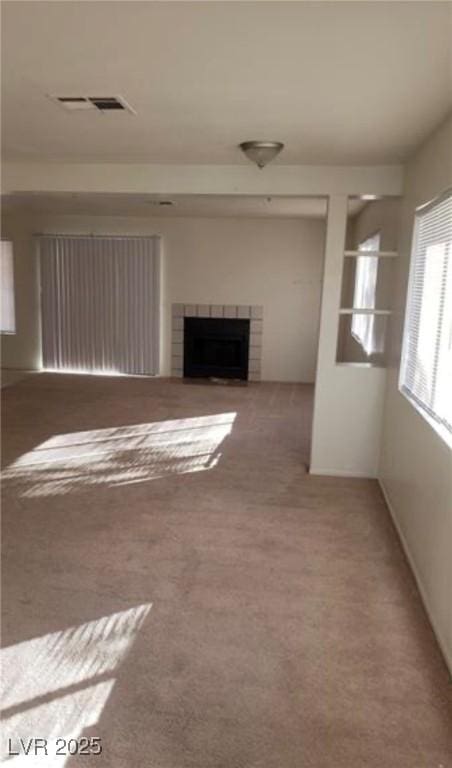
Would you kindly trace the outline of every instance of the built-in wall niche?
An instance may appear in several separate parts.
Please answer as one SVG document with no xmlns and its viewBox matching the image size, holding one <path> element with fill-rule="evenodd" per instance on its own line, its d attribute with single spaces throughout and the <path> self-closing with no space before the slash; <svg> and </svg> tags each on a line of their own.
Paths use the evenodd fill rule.
<svg viewBox="0 0 452 768">
<path fill-rule="evenodd" d="M 368 195 L 349 198 L 347 223 L 344 249 L 338 327 L 337 353 L 336 362 L 343 364 L 364 364 L 383 367 L 386 363 L 388 341 L 392 310 L 392 299 L 397 253 L 397 240 L 399 205 L 399 198 L 377 198 Z"/>
</svg>

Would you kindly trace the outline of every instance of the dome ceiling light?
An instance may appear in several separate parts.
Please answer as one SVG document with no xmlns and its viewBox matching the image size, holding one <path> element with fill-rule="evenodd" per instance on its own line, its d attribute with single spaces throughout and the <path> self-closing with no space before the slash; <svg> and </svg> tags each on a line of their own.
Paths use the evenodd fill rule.
<svg viewBox="0 0 452 768">
<path fill-rule="evenodd" d="M 247 157 L 250 160 L 256 164 L 261 169 L 263 168 L 279 154 L 284 147 L 284 144 L 280 142 L 268 141 L 254 141 L 246 141 L 239 144 L 239 147 Z"/>
</svg>

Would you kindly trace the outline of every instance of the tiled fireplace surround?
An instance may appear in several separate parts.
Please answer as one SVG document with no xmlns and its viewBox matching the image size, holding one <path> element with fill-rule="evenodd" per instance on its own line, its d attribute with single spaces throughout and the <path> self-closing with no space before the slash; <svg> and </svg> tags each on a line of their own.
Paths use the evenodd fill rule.
<svg viewBox="0 0 452 768">
<path fill-rule="evenodd" d="M 183 377 L 184 339 L 184 317 L 217 318 L 227 318 L 250 319 L 250 336 L 248 380 L 253 381 L 261 381 L 261 369 L 263 322 L 263 307 L 259 305 L 240 305 L 194 304 L 172 303 L 172 358 L 171 371 L 173 377 Z"/>
</svg>

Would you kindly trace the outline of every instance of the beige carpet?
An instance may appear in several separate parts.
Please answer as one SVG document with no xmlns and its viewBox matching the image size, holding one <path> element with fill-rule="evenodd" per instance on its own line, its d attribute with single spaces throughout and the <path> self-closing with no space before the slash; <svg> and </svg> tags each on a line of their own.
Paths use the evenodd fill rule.
<svg viewBox="0 0 452 768">
<path fill-rule="evenodd" d="M 10 757 L 7 765 L 130 768 L 445 768 L 452 766 L 452 711 L 449 678 L 375 482 L 308 477 L 303 464 L 308 459 L 312 387 L 300 385 L 265 384 L 236 387 L 157 380 L 40 375 L 11 386 L 4 393 L 3 617 L 5 711 L 3 751 L 9 738 L 47 737 L 49 754 L 41 759 Z M 101 737 L 103 750 L 101 756 L 55 757 L 55 738 Z"/>
</svg>

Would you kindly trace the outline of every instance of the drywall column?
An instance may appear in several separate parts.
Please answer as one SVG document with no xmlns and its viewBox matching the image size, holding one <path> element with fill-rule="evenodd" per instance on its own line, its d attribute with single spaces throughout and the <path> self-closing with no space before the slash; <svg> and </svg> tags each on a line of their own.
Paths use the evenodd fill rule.
<svg viewBox="0 0 452 768">
<path fill-rule="evenodd" d="M 337 195 L 329 197 L 319 344 L 317 367 L 310 470 L 311 474 L 377 477 L 382 416 L 386 373 L 385 369 L 355 364 L 336 364 L 336 354 L 341 286 L 347 216 L 347 195 Z"/>
</svg>

